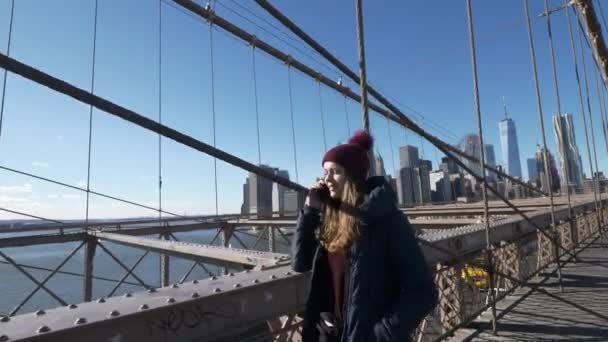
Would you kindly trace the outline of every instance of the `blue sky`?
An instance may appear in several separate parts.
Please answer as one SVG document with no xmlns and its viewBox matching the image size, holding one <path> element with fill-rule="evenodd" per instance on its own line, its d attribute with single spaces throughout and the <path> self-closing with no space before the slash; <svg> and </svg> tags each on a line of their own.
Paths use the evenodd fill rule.
<svg viewBox="0 0 608 342">
<path fill-rule="evenodd" d="M 162 2 L 161 95 L 159 99 L 159 2 L 155 0 L 99 0 L 94 92 L 157 121 L 161 107 L 162 122 L 208 143 L 213 143 L 211 71 L 210 51 L 213 46 L 215 84 L 216 146 L 251 162 L 258 163 L 255 103 L 251 47 L 216 28 L 211 45 L 209 25 L 166 2 Z M 368 81 L 402 107 L 409 106 L 425 117 L 413 117 L 434 134 L 439 134 L 428 122 L 442 126 L 440 137 L 454 144 L 465 133 L 476 132 L 471 72 L 464 1 L 364 1 Z M 33 83 L 8 74 L 2 133 L 0 140 L 0 165 L 86 188 L 89 107 Z M 495 145 L 497 163 L 502 162 L 497 123 L 503 118 L 502 96 L 506 97 L 510 116 L 516 121 L 523 171 L 527 175 L 525 158 L 531 156 L 540 137 L 523 12 L 522 1 L 473 1 L 478 51 L 479 80 L 485 140 Z M 10 55 L 84 89 L 91 89 L 94 0 L 17 1 Z M 94 109 L 90 187 L 96 191 L 154 207 L 158 207 L 158 136 Z M 287 66 L 258 51 L 255 55 L 262 162 L 288 170 L 295 180 Z M 215 213 L 213 158 L 162 138 L 163 209 L 180 214 Z M 298 1 L 276 0 L 274 4 L 354 70 L 358 65 L 353 1 Z M 0 206 L 52 218 L 84 218 L 85 193 L 0 170 Z M 292 69 L 291 75 L 299 181 L 307 186 L 320 171 L 319 161 L 323 151 L 319 91 L 316 82 Z M 215 0 L 216 12 L 336 80 L 341 75 L 250 1 Z M 587 175 L 589 170 L 564 12 L 552 16 L 563 112 L 574 113 L 578 144 Z M 536 16 L 543 9 L 543 1 L 531 0 L 531 8 L 547 133 L 551 151 L 556 152 L 550 116 L 556 109 L 545 22 Z M 321 85 L 321 94 L 328 146 L 344 141 L 348 138 L 347 115 L 351 131 L 361 126 L 360 106 L 333 91 Z M 422 145 L 419 138 L 390 123 L 391 145 L 387 120 L 372 113 L 371 128 L 388 170 L 394 170 L 399 144 Z M 219 212 L 239 211 L 245 172 L 218 160 Z M 153 211 L 91 195 L 91 217 L 154 215 Z M 600 170 L 608 165 L 595 89 L 595 72 L 590 72 L 591 99 Z M 11 0 L 1 0 L 0 5 L 0 48 L 6 52 Z M 424 156 L 435 163 L 441 156 L 429 143 L 423 143 Z M 586 49 L 588 71 L 595 70 Z M 562 2 L 550 1 L 553 8 Z M 0 213 L 0 218 L 15 216 Z"/>
</svg>

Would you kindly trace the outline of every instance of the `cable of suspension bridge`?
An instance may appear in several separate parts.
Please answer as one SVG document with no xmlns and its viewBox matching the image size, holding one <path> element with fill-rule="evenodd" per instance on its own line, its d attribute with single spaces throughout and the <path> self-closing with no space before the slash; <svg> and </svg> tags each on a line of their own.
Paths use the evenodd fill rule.
<svg viewBox="0 0 608 342">
<path fill-rule="evenodd" d="M 360 86 L 362 113 L 362 121 L 364 130 L 370 133 L 369 120 L 369 115 L 367 101 L 368 103 L 367 92 L 366 70 L 365 57 L 364 31 L 362 0 L 355 0 L 357 42 L 358 52 Z"/>
<path fill-rule="evenodd" d="M 426 132 L 408 118 L 378 94 L 384 104 L 390 107 L 394 114 L 370 102 L 370 108 L 398 123 L 403 126 L 412 130 L 418 134 L 422 135 L 436 146 L 465 171 L 472 175 L 477 181 L 482 181 L 482 178 L 465 165 L 462 161 L 455 157 L 455 154 L 469 160 L 474 160 L 478 162 L 477 159 L 465 154 L 430 134 Z M 276 58 L 283 61 L 289 60 L 292 65 L 305 74 L 311 77 L 316 77 L 320 74 L 313 71 L 308 67 L 265 42 L 260 40 L 258 45 L 263 51 Z M 228 32 L 245 41 L 250 41 L 252 35 L 224 19 L 214 14 L 216 25 L 218 25 Z M 488 185 L 489 190 L 501 200 L 507 204 L 514 212 L 521 216 L 529 223 L 540 233 L 548 236 L 548 234 L 543 230 L 526 215 L 495 189 Z M 209 11 L 189 0 L 174 0 L 174 2 L 205 19 L 208 19 L 210 15 Z M 200 150 L 212 155 L 217 154 L 221 154 L 225 158 L 229 158 L 234 165 L 244 165 L 249 171 L 252 166 L 247 163 L 232 156 L 227 155 L 222 151 L 211 149 L 207 146 L 203 146 L 199 145 Z M 340 86 L 325 77 L 321 77 L 322 82 L 329 87 L 346 94 L 352 99 L 359 102 L 361 101 L 360 97 L 355 94 L 347 88 Z M 505 174 L 498 169 L 488 168 L 492 171 L 536 192 L 542 192 L 516 179 Z M 258 168 L 257 173 L 266 177 L 267 173 Z M 273 179 L 281 184 L 278 179 L 285 183 L 287 181 L 278 177 L 274 177 L 270 179 Z M 571 252 L 560 246 L 567 253 Z"/>
<path fill-rule="evenodd" d="M 87 170 L 86 193 L 85 224 L 88 224 L 90 215 L 91 173 L 92 146 L 93 118 L 93 105 L 89 105 L 89 121 L 87 163 Z M 93 43 L 92 52 L 91 77 L 90 89 L 91 93 L 94 93 L 95 87 L 96 63 L 97 32 L 98 26 L 98 0 L 95 0 L 94 9 Z"/>
<path fill-rule="evenodd" d="M 390 154 L 392 166 L 392 171 L 394 172 L 396 169 L 396 167 L 394 155 L 394 148 L 392 136 L 391 127 L 391 121 L 387 118 L 386 118 L 388 134 L 389 141 L 390 147 Z"/>
<path fill-rule="evenodd" d="M 158 77 L 158 122 L 162 125 L 162 96 L 163 92 L 162 83 L 162 52 L 163 44 L 162 37 L 162 0 L 158 0 L 158 5 Z M 158 133 L 158 209 L 159 225 L 161 225 L 162 213 L 162 141 L 162 136 Z"/>
<path fill-rule="evenodd" d="M 209 20 L 209 43 L 210 65 L 211 106 L 212 122 L 212 146 L 216 149 L 216 119 L 215 96 L 215 77 L 214 54 L 213 28 L 214 22 L 214 13 L 215 12 L 211 11 L 211 16 Z M 215 207 L 215 212 L 217 216 L 219 214 L 218 193 L 217 161 L 217 157 L 214 157 L 214 185 Z M 211 7 L 211 2 L 206 5 Z"/>
<path fill-rule="evenodd" d="M 317 84 L 319 103 L 320 116 L 322 133 L 323 137 L 323 141 L 324 151 L 327 151 L 328 147 L 327 146 L 327 140 L 325 124 L 325 120 L 323 102 L 322 95 L 321 84 L 319 80 L 316 81 Z"/>
<path fill-rule="evenodd" d="M 604 103 L 604 89 L 600 87 L 600 77 L 601 76 L 596 73 L 594 73 L 596 82 L 596 93 L 598 101 L 598 106 L 599 106 L 602 117 L 602 130 L 604 135 L 606 151 L 608 154 L 608 137 L 607 133 L 608 127 L 606 124 L 606 120 L 605 119 L 606 113 Z"/>
<path fill-rule="evenodd" d="M 547 143 L 544 120 L 544 116 L 542 104 L 542 99 L 540 91 L 538 76 L 535 50 L 531 22 L 529 11 L 528 0 L 524 0 L 523 3 L 527 29 L 531 64 L 536 96 L 539 122 L 539 127 L 541 132 L 543 148 L 542 152 L 544 172 L 548 185 L 548 192 L 550 201 L 551 221 L 552 230 L 554 230 L 556 226 L 555 209 L 553 190 L 555 180 L 551 171 L 549 153 Z M 555 234 L 551 240 L 553 245 L 556 246 L 556 237 Z"/>
<path fill-rule="evenodd" d="M 287 63 L 288 88 L 290 118 L 291 122 L 292 140 L 293 151 L 294 165 L 296 178 L 296 182 L 300 183 L 299 182 L 299 177 L 297 155 L 297 150 L 295 128 L 294 116 L 293 99 L 292 81 L 291 74 L 291 57 L 288 56 Z"/>
<path fill-rule="evenodd" d="M 347 101 L 347 99 L 346 95 L 343 95 L 344 101 L 344 111 L 346 123 L 347 131 L 349 137 L 351 136 L 351 132 L 349 116 Z"/>
<path fill-rule="evenodd" d="M 3 82 L 2 95 L 0 101 L 0 140 L 1 142 L 2 134 L 3 120 L 5 103 L 6 89 L 8 72 L 6 68 L 3 71 Z M 14 16 L 15 0 L 12 0 L 11 3 L 10 16 L 7 43 L 6 55 L 10 57 L 10 52 L 12 37 L 13 24 Z"/>
<path fill-rule="evenodd" d="M 496 299 L 493 255 L 493 247 L 490 238 L 490 227 L 487 188 L 486 189 L 487 181 L 486 176 L 485 161 L 484 140 L 480 105 L 479 86 L 477 67 L 475 39 L 473 23 L 473 17 L 471 5 L 471 0 L 465 0 L 466 4 L 469 42 L 473 84 L 473 94 L 475 106 L 475 110 L 477 121 L 477 129 L 480 141 L 480 166 L 482 173 L 482 179 L 481 184 L 484 207 L 484 218 L 486 245 L 486 256 L 488 264 L 489 292 L 492 304 L 491 308 L 492 312 L 492 331 L 495 336 L 497 334 L 496 319 L 497 321 L 496 306 Z"/>
<path fill-rule="evenodd" d="M 591 50 L 591 54 L 597 73 L 593 73 L 596 77 L 596 88 L 602 121 L 602 130 L 604 133 L 604 137 L 607 153 L 608 151 L 608 137 L 606 133 L 607 128 L 606 123 L 608 121 L 606 117 L 606 111 L 603 102 L 602 96 L 600 96 L 599 87 L 599 80 L 598 75 L 602 78 L 602 72 L 599 65 L 595 55 L 591 44 L 588 39 L 583 32 L 584 30 L 580 18 L 579 19 L 575 14 L 575 18 L 577 23 L 577 29 L 579 33 L 579 41 L 583 41 L 586 43 L 587 47 Z M 583 65 L 585 68 L 585 61 L 583 56 Z M 580 44 L 581 48 L 583 46 L 582 42 Z M 576 14 L 576 12 L 573 8 L 573 10 Z"/>
<path fill-rule="evenodd" d="M 553 40 L 549 10 L 548 0 L 544 0 L 547 26 L 547 34 L 550 52 L 553 80 L 557 110 L 557 119 L 562 127 L 563 126 L 561 116 L 562 116 L 560 96 L 557 75 L 555 58 Z M 561 163 L 565 180 L 568 208 L 568 219 L 571 231 L 573 228 L 573 220 L 569 182 L 570 178 L 569 161 L 567 157 L 562 156 Z M 556 141 L 557 144 L 563 146 L 564 151 L 563 152 L 567 154 L 565 150 L 566 145 L 564 141 L 565 134 L 562 133 L 562 137 L 561 141 Z M 563 291 L 561 280 L 561 272 L 557 272 L 560 279 L 560 291 Z M 554 235 L 557 227 L 554 227 Z M 562 194 L 564 187 L 562 183 Z"/>
<path fill-rule="evenodd" d="M 93 104 L 96 108 L 154 132 L 160 132 L 164 136 L 197 150 L 218 158 L 281 184 L 294 189 L 305 192 L 307 189 L 298 184 L 277 176 L 252 164 L 193 138 L 187 136 L 169 127 L 160 124 L 143 116 L 58 79 L 0 53 L 0 65 L 21 76 L 88 104 Z M 437 146 L 467 172 L 472 174 L 478 180 L 482 179 L 468 168 L 451 153 L 445 143 L 422 130 L 405 117 L 396 118 L 389 112 L 379 107 L 375 106 L 381 114 L 390 116 L 402 125 L 410 127 L 420 134 L 424 134 L 427 139 Z M 522 212 L 493 188 L 488 188 L 508 205 L 513 210 L 536 228 L 541 229 Z M 245 37 L 250 39 L 251 35 L 229 24 L 221 18 L 222 27 L 241 38 Z M 191 2 L 184 0 L 179 0 L 197 13 L 206 18 L 209 12 Z M 264 51 L 269 53 L 273 56 L 280 56 L 286 59 L 286 55 L 274 50 L 264 43 Z M 325 84 L 337 90 L 345 91 L 327 79 L 322 79 Z M 305 73 L 307 69 L 299 62 L 293 60 L 294 65 Z M 350 91 L 348 96 L 355 100 L 360 101 L 360 99 Z"/>
<path fill-rule="evenodd" d="M 585 89 L 587 108 L 587 112 L 589 116 L 591 137 L 595 167 L 595 173 L 593 174 L 594 184 L 594 193 L 597 193 L 597 201 L 599 204 L 599 222 L 602 226 L 604 221 L 603 208 L 603 204 L 599 180 L 599 166 L 597 156 L 597 152 L 595 136 L 595 130 L 593 122 L 593 115 L 591 106 L 588 76 L 586 65 L 582 34 L 580 26 L 576 25 L 580 50 L 581 61 L 582 65 Z M 576 11 L 572 9 L 575 20 L 576 20 Z"/>
<path fill-rule="evenodd" d="M 473 156 L 468 155 L 451 145 L 444 142 L 440 139 L 428 133 L 408 117 L 386 98 L 366 82 L 366 88 L 368 92 L 389 110 L 382 108 L 371 102 L 369 104 L 369 108 L 384 116 L 388 116 L 392 120 L 406 128 L 411 130 L 420 135 L 435 145 L 443 145 L 443 147 L 460 157 L 475 163 L 480 161 Z M 358 84 L 362 83 L 358 75 L 340 61 L 326 49 L 313 39 L 282 13 L 265 0 L 255 0 L 255 2 L 300 38 L 352 80 Z M 497 168 L 486 165 L 486 169 L 536 193 L 547 195 L 539 189 L 528 184 L 497 169 Z M 172 0 L 176 3 L 205 18 L 210 15 L 190 0 Z M 360 103 L 362 99 L 347 88 L 333 82 L 325 78 L 322 78 L 323 83 L 330 87 L 342 92 L 346 94 L 354 100 Z M 244 31 L 239 29 L 232 24 L 224 20 L 223 28 L 239 37 L 247 35 Z M 285 59 L 276 49 L 270 47 L 264 51 L 280 60 Z M 310 68 L 303 66 L 299 70 L 312 77 L 317 77 L 318 73 L 312 74 Z M 298 66 L 294 60 L 294 66 Z"/>
<path fill-rule="evenodd" d="M 254 101 L 256 124 L 257 151 L 258 157 L 258 165 L 261 165 L 262 162 L 261 151 L 260 121 L 259 104 L 258 96 L 257 77 L 256 52 L 255 36 L 251 43 L 252 51 L 251 55 L 252 57 L 252 72 L 254 95 Z"/>
<path fill-rule="evenodd" d="M 570 15 L 570 11 L 566 8 L 566 18 L 573 63 L 577 87 L 577 91 L 579 102 L 579 108 L 582 117 L 585 136 L 585 140 L 589 166 L 592 179 L 594 183 L 594 188 L 593 192 L 594 196 L 594 203 L 598 220 L 601 224 L 601 217 L 597 194 L 597 189 L 595 185 L 595 176 L 594 167 L 592 159 L 591 148 L 589 141 L 588 126 L 587 127 L 586 110 L 584 104 L 578 62 L 577 54 L 571 22 Z M 572 238 L 574 238 L 574 231 L 571 230 Z M 588 114 L 591 115 L 590 111 Z"/>
</svg>

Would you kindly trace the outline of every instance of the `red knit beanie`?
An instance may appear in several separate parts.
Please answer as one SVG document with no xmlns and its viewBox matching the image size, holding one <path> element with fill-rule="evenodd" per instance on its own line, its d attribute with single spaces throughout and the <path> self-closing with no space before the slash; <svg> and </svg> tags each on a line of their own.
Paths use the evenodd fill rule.
<svg viewBox="0 0 608 342">
<path fill-rule="evenodd" d="M 327 151 L 322 160 L 322 165 L 327 161 L 334 162 L 343 167 L 348 175 L 356 181 L 364 181 L 367 177 L 370 164 L 368 154 L 372 147 L 373 143 L 373 139 L 365 130 L 359 130 L 350 138 L 347 144 L 339 145 Z"/>
</svg>

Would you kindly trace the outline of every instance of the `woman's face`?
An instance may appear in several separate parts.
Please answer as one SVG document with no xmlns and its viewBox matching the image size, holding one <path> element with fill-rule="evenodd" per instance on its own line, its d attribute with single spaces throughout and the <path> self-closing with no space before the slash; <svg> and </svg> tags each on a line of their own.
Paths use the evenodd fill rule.
<svg viewBox="0 0 608 342">
<path fill-rule="evenodd" d="M 340 199 L 344 188 L 344 185 L 346 181 L 346 177 L 344 168 L 334 162 L 327 161 L 323 164 L 324 174 L 323 179 L 327 185 L 329 189 L 330 197 L 334 199 Z"/>
</svg>

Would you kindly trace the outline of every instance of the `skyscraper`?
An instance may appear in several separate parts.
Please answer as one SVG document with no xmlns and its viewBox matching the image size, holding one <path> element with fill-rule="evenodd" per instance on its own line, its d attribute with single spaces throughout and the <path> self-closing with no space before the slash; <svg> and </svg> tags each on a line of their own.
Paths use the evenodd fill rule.
<svg viewBox="0 0 608 342">
<path fill-rule="evenodd" d="M 414 169 L 414 173 L 415 177 L 414 188 L 415 200 L 416 204 L 421 205 L 426 204 L 431 202 L 430 177 L 430 170 L 426 167 L 419 167 Z"/>
<path fill-rule="evenodd" d="M 374 175 L 377 176 L 386 176 L 386 173 L 384 165 L 383 159 L 380 154 L 378 154 L 375 159 L 375 165 L 374 165 L 376 170 Z"/>
<path fill-rule="evenodd" d="M 423 167 L 427 168 L 428 171 L 432 171 L 432 161 L 430 160 L 420 160 L 419 165 L 419 167 Z"/>
<path fill-rule="evenodd" d="M 414 188 L 415 188 L 414 184 L 415 180 L 413 169 L 412 167 L 403 167 L 399 169 L 399 173 L 397 176 L 397 187 L 398 201 L 399 205 L 406 206 L 410 206 L 415 203 Z"/>
<path fill-rule="evenodd" d="M 419 167 L 419 159 L 418 148 L 410 145 L 400 146 L 399 154 L 400 162 L 400 167 Z"/>
<path fill-rule="evenodd" d="M 273 192 L 273 182 L 254 173 L 250 173 L 248 178 L 249 188 L 248 192 L 249 200 L 248 199 L 249 207 L 249 214 L 255 215 L 258 218 L 271 216 L 273 208 L 272 202 Z M 260 165 L 261 168 L 274 173 L 276 170 L 266 165 Z"/>
<path fill-rule="evenodd" d="M 505 118 L 499 122 L 499 130 L 501 145 L 503 162 L 506 164 L 506 173 L 511 176 L 522 178 L 519 150 L 517 139 L 517 135 L 514 121 L 510 118 L 507 117 L 506 105 L 505 108 Z"/>
<path fill-rule="evenodd" d="M 494 167 L 496 166 L 496 164 L 494 146 L 491 144 L 484 144 L 484 152 L 486 161 L 486 165 Z M 496 174 L 493 172 L 488 172 L 487 174 L 490 180 L 495 181 L 496 181 Z"/>
<path fill-rule="evenodd" d="M 554 115 L 553 120 L 554 130 L 556 135 L 558 160 L 560 164 L 561 186 L 563 191 L 565 191 L 567 186 L 579 188 L 582 186 L 582 177 L 583 179 L 581 160 L 577 145 L 576 140 L 572 116 L 571 114 L 566 113 L 559 115 Z M 566 166 L 568 168 L 566 173 Z"/>
<path fill-rule="evenodd" d="M 528 177 L 529 181 L 535 184 L 539 178 L 537 159 L 535 158 L 527 158 L 526 161 L 527 161 Z"/>
<path fill-rule="evenodd" d="M 544 159 L 543 154 L 543 150 L 541 146 L 537 145 L 537 151 L 535 154 L 539 180 L 540 180 L 541 186 L 542 191 L 547 193 L 550 191 L 549 182 L 549 177 L 545 173 Z M 549 171 L 551 175 L 551 179 L 553 186 L 551 190 L 554 192 L 558 191 L 560 188 L 560 180 L 553 155 L 548 151 Z"/>
<path fill-rule="evenodd" d="M 442 171 L 434 171 L 429 174 L 430 182 L 431 198 L 433 202 L 443 202 L 452 200 L 452 189 L 448 172 Z"/>
<path fill-rule="evenodd" d="M 289 189 L 277 183 L 273 183 L 272 196 L 272 208 L 273 212 L 278 213 L 281 217 L 285 212 L 285 201 L 286 193 Z M 278 176 L 289 179 L 289 175 L 288 171 L 284 170 L 275 169 L 274 173 Z"/>
<path fill-rule="evenodd" d="M 439 167 L 442 170 L 448 173 L 449 174 L 454 174 L 458 173 L 458 172 L 459 167 L 453 159 L 447 157 L 443 157 L 441 160 L 442 162 Z"/>
<path fill-rule="evenodd" d="M 466 154 L 475 158 L 479 160 L 481 159 L 481 145 L 479 136 L 475 134 L 467 134 L 461 141 L 460 145 L 460 149 Z M 461 161 L 469 168 L 478 175 L 481 175 L 481 167 L 479 162 L 475 162 L 467 159 L 461 158 Z"/>
</svg>

